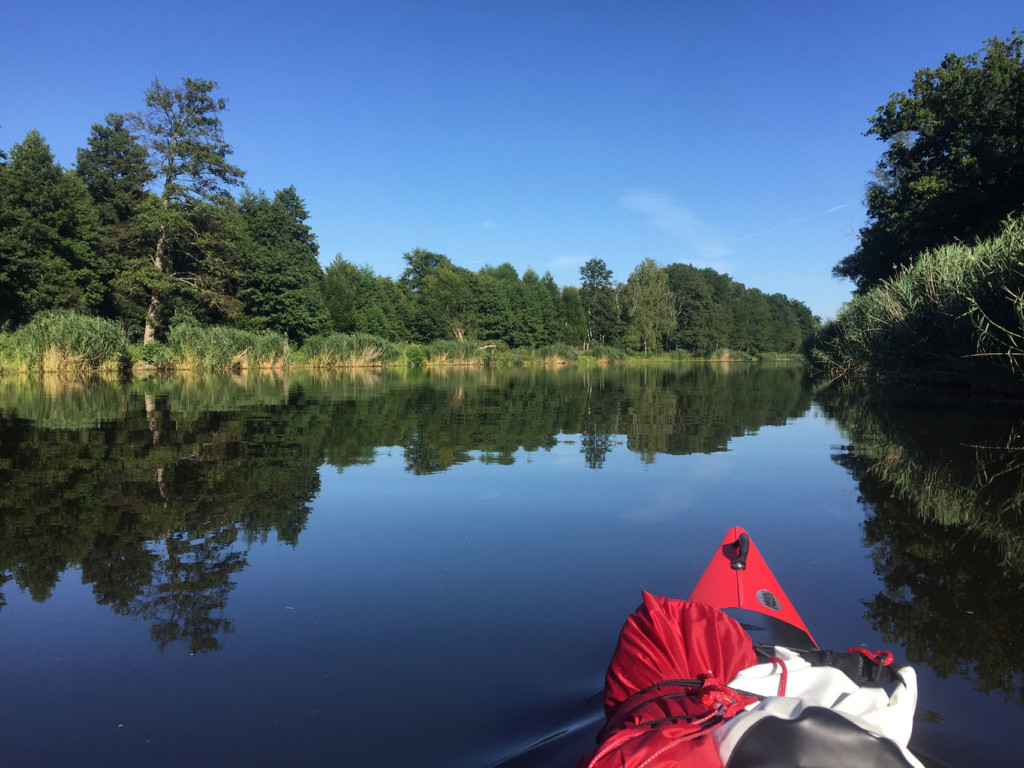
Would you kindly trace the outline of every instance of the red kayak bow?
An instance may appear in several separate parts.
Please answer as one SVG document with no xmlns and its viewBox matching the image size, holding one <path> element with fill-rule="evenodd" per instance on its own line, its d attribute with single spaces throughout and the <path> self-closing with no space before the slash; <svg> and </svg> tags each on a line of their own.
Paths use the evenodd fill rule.
<svg viewBox="0 0 1024 768">
<path fill-rule="evenodd" d="M 747 532 L 742 528 L 737 526 L 730 529 L 689 596 L 690 601 L 701 602 L 718 608 L 739 622 L 755 642 L 794 648 L 817 649 L 817 644 Z"/>
</svg>

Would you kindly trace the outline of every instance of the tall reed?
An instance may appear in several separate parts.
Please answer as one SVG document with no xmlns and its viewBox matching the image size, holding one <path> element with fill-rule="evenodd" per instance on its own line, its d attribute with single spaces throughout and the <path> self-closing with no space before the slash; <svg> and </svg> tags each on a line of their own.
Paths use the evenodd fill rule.
<svg viewBox="0 0 1024 768">
<path fill-rule="evenodd" d="M 269 332 L 259 334 L 228 327 L 214 326 L 205 327 L 190 323 L 176 326 L 168 333 L 167 348 L 171 368 L 202 370 L 244 370 L 252 368 L 270 368 L 281 367 L 286 364 L 288 352 L 288 341 L 283 335 Z"/>
<path fill-rule="evenodd" d="M 494 347 L 468 340 L 457 341 L 445 340 L 437 340 L 428 345 L 427 350 L 428 365 L 480 365 L 485 363 Z"/>
<path fill-rule="evenodd" d="M 320 368 L 363 366 L 380 366 L 395 362 L 402 354 L 397 346 L 377 336 L 362 333 L 350 334 L 335 333 L 328 335 L 319 335 L 308 338 L 302 348 L 302 352 L 311 367 Z"/>
<path fill-rule="evenodd" d="M 50 311 L 37 314 L 29 323 L 12 333 L 0 334 L 0 372 L 77 372 L 112 371 L 124 366 L 128 358 L 128 346 L 122 327 L 111 321 L 64 311 Z"/>
<path fill-rule="evenodd" d="M 1024 221 L 1009 221 L 999 235 L 971 246 L 952 244 L 921 255 L 905 271 L 852 300 L 809 343 L 808 355 L 816 369 L 834 381 L 860 378 L 959 381 L 985 387 L 1024 389 Z"/>
</svg>

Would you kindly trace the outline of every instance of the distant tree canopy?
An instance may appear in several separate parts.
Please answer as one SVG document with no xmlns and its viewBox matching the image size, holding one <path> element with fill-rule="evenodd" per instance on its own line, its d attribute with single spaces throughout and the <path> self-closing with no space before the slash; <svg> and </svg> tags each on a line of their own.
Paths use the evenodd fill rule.
<svg viewBox="0 0 1024 768">
<path fill-rule="evenodd" d="M 963 57 L 949 53 L 938 68 L 918 70 L 907 93 L 897 93 L 871 117 L 867 135 L 874 135 L 888 144 L 865 194 L 869 223 L 860 230 L 858 247 L 834 267 L 833 275 L 852 279 L 860 293 L 895 273 L 922 251 L 957 240 L 969 242 L 993 234 L 1005 218 L 1024 209 L 1024 39 L 1016 31 L 1008 39 L 991 38 L 981 51 Z"/>
<path fill-rule="evenodd" d="M 37 130 L 0 157 L 0 331 L 17 329 L 42 311 L 67 309 L 120 322 L 132 341 L 166 340 L 175 327 L 197 323 L 279 333 L 298 343 L 323 333 L 371 334 L 392 342 L 427 344 L 437 340 L 465 341 L 510 348 L 538 348 L 559 344 L 580 348 L 607 346 L 645 354 L 679 350 L 700 356 L 727 348 L 751 354 L 796 352 L 818 322 L 805 305 L 778 294 L 768 296 L 711 270 L 676 264 L 665 268 L 645 258 L 621 284 L 602 259 L 589 259 L 580 270 L 580 286 L 559 287 L 551 275 L 502 263 L 472 271 L 454 264 L 447 256 L 417 247 L 404 255 L 406 268 L 396 280 L 345 260 L 340 254 L 323 270 L 305 203 L 292 185 L 272 195 L 240 187 L 245 172 L 227 161 L 232 151 L 223 134 L 221 115 L 228 106 L 213 81 L 185 78 L 174 88 L 155 80 L 145 94 L 145 111 L 131 115 L 111 113 L 93 127 L 72 171 L 62 168 Z"/>
</svg>

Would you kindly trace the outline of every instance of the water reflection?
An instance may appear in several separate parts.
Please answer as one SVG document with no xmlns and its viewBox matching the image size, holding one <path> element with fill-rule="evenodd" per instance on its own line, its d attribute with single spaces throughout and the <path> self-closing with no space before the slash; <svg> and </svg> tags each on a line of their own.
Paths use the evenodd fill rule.
<svg viewBox="0 0 1024 768">
<path fill-rule="evenodd" d="M 599 470 L 614 445 L 623 443 L 645 463 L 661 454 L 725 451 L 730 439 L 802 415 L 811 404 L 800 367 L 736 368 L 696 366 L 670 369 L 360 372 L 330 376 L 280 375 L 154 378 L 134 381 L 0 378 L 0 587 L 10 580 L 40 603 L 48 599 L 63 572 L 80 567 L 82 582 L 91 585 L 97 602 L 119 614 L 144 618 L 159 648 L 185 643 L 193 654 L 218 649 L 233 623 L 224 615 L 234 576 L 246 567 L 250 544 L 272 537 L 295 545 L 320 487 L 319 469 L 325 461 L 339 469 L 373 462 L 380 447 L 400 446 L 408 472 L 419 475 L 441 472 L 473 460 L 510 465 L 521 451 L 534 452 L 579 439 L 582 463 Z"/>
<path fill-rule="evenodd" d="M 941 678 L 954 675 L 969 679 L 980 692 L 998 692 L 1008 699 L 1024 704 L 1024 405 L 956 401 L 883 401 L 847 396 L 824 404 L 852 441 L 834 459 L 853 474 L 870 512 L 863 531 L 885 589 L 865 602 L 870 620 L 889 642 L 901 642 L 911 662 L 928 664 Z"/>
</svg>

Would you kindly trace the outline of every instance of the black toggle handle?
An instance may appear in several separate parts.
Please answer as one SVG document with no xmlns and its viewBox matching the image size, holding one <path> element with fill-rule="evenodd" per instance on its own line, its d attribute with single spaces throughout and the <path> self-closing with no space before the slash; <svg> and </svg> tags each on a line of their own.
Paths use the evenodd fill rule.
<svg viewBox="0 0 1024 768">
<path fill-rule="evenodd" d="M 737 557 L 731 562 L 731 568 L 735 570 L 746 570 L 746 560 L 748 555 L 750 544 L 749 536 L 745 533 L 741 533 L 737 540 L 733 545 L 737 548 Z"/>
</svg>

